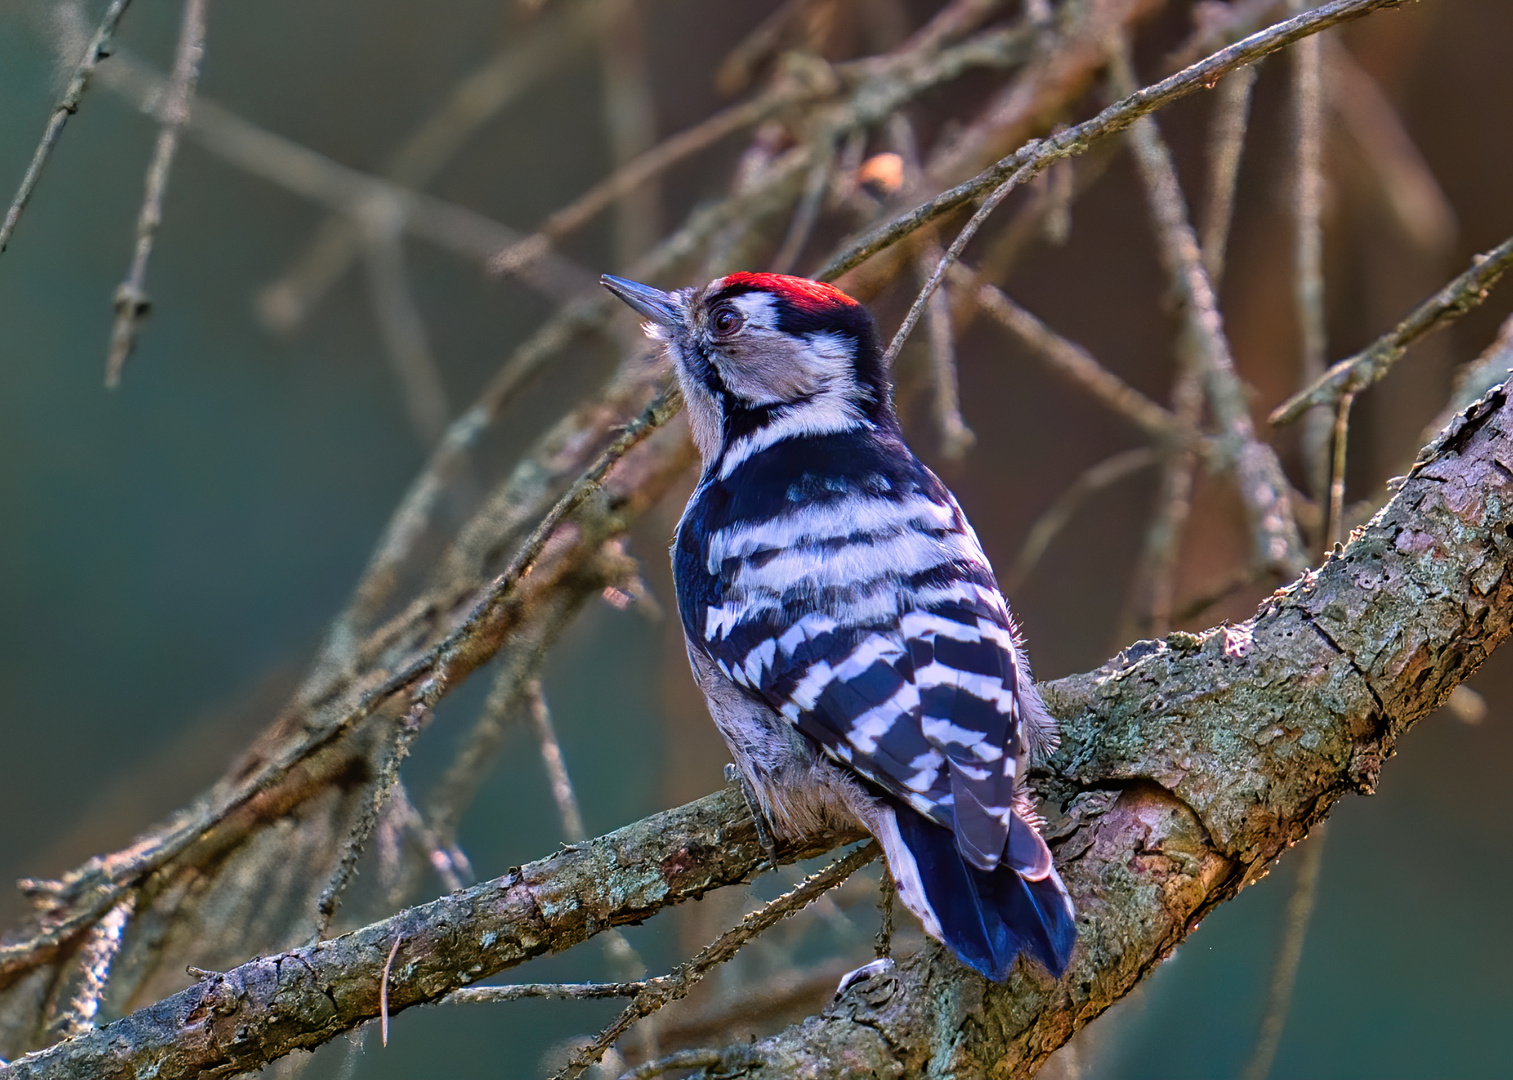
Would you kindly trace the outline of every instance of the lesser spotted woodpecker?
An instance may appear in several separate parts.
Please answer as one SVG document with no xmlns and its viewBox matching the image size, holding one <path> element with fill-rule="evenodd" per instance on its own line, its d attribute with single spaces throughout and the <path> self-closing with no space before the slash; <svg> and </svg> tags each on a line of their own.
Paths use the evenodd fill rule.
<svg viewBox="0 0 1513 1080">
<path fill-rule="evenodd" d="M 1022 642 L 982 548 L 949 490 L 903 443 L 874 320 L 862 305 L 830 285 L 779 274 L 735 273 L 698 288 L 667 292 L 607 275 L 603 284 L 648 320 L 647 331 L 664 343 L 682 389 L 704 470 L 677 528 L 673 551 L 677 598 L 693 671 L 743 780 L 770 825 L 785 836 L 857 820 L 880 841 L 901 900 L 960 959 L 993 980 L 1002 980 L 1022 950 L 1059 976 L 1075 939 L 1074 913 L 1022 782 L 1027 762 L 1054 747 L 1056 728 L 1034 686 Z"/>
</svg>

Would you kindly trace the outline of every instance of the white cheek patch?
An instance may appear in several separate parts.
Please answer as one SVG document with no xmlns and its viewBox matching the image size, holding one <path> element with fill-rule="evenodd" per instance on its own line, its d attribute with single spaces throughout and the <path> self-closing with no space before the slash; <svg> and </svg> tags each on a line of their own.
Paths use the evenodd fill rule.
<svg viewBox="0 0 1513 1080">
<path fill-rule="evenodd" d="M 817 360 L 816 364 L 821 380 L 833 387 L 843 387 L 849 389 L 854 377 L 855 345 L 851 338 L 836 332 L 806 334 L 805 340 L 810 344 L 809 354 Z"/>
</svg>

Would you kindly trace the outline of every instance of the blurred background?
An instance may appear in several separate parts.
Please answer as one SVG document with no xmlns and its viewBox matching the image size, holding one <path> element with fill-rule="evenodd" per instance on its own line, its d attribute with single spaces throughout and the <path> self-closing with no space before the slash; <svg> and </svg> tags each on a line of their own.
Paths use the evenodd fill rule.
<svg viewBox="0 0 1513 1080">
<path fill-rule="evenodd" d="M 173 63 L 181 6 L 136 0 L 0 262 L 0 881 L 58 875 L 93 854 L 116 849 L 213 782 L 280 710 L 357 581 L 389 516 L 444 430 L 553 310 L 604 271 L 625 271 L 662 236 L 803 135 L 801 113 L 718 137 L 561 239 L 553 266 L 500 276 L 483 265 L 509 229 L 523 237 L 627 160 L 819 58 L 837 64 L 896 49 L 939 10 L 938 0 L 535 0 L 347 0 L 211 4 L 198 95 L 218 108 L 179 148 L 145 280 L 152 304 L 116 390 L 103 389 L 115 291 L 129 265 L 157 123 L 138 106 Z M 1499 654 L 1458 702 L 1413 730 L 1372 798 L 1345 800 L 1332 816 L 1272 1076 L 1505 1076 L 1513 942 L 1504 928 L 1513 812 L 1503 796 L 1513 659 Z M 983 317 L 958 320 L 959 419 L 944 408 L 925 326 L 899 357 L 899 401 L 913 445 L 957 492 L 1021 615 L 1042 680 L 1089 669 L 1139 635 L 1245 619 L 1280 579 L 1247 571 L 1247 532 L 1228 481 L 1200 476 L 1166 623 L 1140 599 L 1141 552 L 1159 482 L 1140 431 L 1046 368 L 1020 339 Z M 1320 115 L 1325 354 L 1330 362 L 1356 352 L 1513 229 L 1512 6 L 1502 0 L 1421 0 L 1353 24 L 1325 41 Z M 1141 82 L 1162 77 L 1197 29 L 1272 22 L 1286 4 L 1016 0 L 987 8 L 985 25 L 1035 28 L 1026 55 L 940 82 L 836 149 L 807 230 L 801 193 L 727 254 L 749 266 L 814 271 L 848 233 L 948 176 L 951 153 L 965 176 L 1055 124 L 1083 119 L 1110 99 L 1100 59 L 1067 60 L 1053 92 L 974 148 L 970 138 L 1079 19 L 1105 18 L 1130 30 Z M 542 685 L 591 836 L 716 789 L 727 756 L 687 675 L 665 550 L 694 474 L 686 471 L 626 539 L 643 577 L 588 604 L 547 657 Z M 1019 303 L 1157 401 L 1170 401 L 1180 328 L 1131 156 L 1117 139 L 1010 198 L 965 256 Z M 1252 1066 L 1298 892 L 1299 848 L 1267 879 L 1215 913 L 1141 989 L 1093 1025 L 1050 1069 L 1097 1078 L 1242 1076 Z M 1264 63 L 1254 87 L 1219 301 L 1257 421 L 1303 383 L 1295 270 L 1296 146 L 1293 66 L 1285 53 Z M 615 1002 L 527 1002 L 414 1010 L 396 1018 L 388 1048 L 345 1039 L 296 1064 L 309 1076 L 401 1077 L 443 1062 L 452 1077 L 541 1075 L 565 1040 L 607 1023 Z M 1483 307 L 1417 348 L 1354 408 L 1346 496 L 1358 516 L 1378 504 L 1448 403 L 1457 372 L 1492 346 L 1513 292 L 1494 293 Z M 874 893 L 860 881 L 752 947 L 663 1025 L 691 1029 L 752 987 L 768 987 L 769 1028 L 822 1004 L 836 974 L 870 956 Z M 0 185 L 17 184 L 104 4 L 0 0 Z M 530 724 L 511 725 L 456 837 L 481 880 L 552 851 L 564 832 Z M 567 347 L 510 399 L 476 467 L 495 478 L 562 413 L 594 395 L 636 340 L 629 320 Z M 622 978 L 625 965 L 663 972 L 735 921 L 752 897 L 732 889 L 627 933 L 639 961 L 590 945 L 509 975 L 534 980 Z M 331 258 L 331 196 L 349 169 L 429 192 L 449 225 Z M 1216 89 L 1158 114 L 1197 218 L 1209 196 Z M 478 677 L 447 698 L 404 769 L 418 792 L 443 776 L 488 690 Z M 1079 506 L 1036 562 L 1019 571 L 1035 523 L 1092 468 L 1123 453 L 1128 467 Z M 912 261 L 845 279 L 892 333 L 919 283 Z M 1309 493 L 1306 443 L 1297 425 L 1274 434 L 1291 481 Z M 713 254 L 655 282 L 669 288 L 705 278 Z M 443 113 L 455 122 L 418 150 L 405 140 Z M 0 890 L 0 926 L 25 916 L 25 899 Z M 345 209 L 378 236 L 371 206 Z M 771 874 L 751 888 L 765 898 L 784 886 Z M 733 1029 L 714 1026 L 693 1042 L 717 1044 Z M 428 876 L 409 901 L 445 891 Z"/>
</svg>

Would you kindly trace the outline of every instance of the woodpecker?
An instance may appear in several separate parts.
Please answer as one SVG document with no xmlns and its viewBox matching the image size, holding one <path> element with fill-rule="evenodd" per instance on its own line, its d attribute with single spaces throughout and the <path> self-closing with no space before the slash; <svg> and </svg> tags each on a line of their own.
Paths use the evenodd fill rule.
<svg viewBox="0 0 1513 1080">
<path fill-rule="evenodd" d="M 933 936 L 988 979 L 1003 981 L 1022 950 L 1059 977 L 1075 940 L 1074 913 L 1023 782 L 1026 766 L 1055 747 L 1056 727 L 1035 688 L 1019 632 L 979 542 L 950 491 L 904 444 L 874 319 L 862 305 L 831 285 L 773 273 L 732 273 L 705 286 L 668 292 L 606 274 L 601 283 L 647 320 L 647 333 L 662 342 L 681 386 L 704 471 L 675 531 L 673 559 L 677 598 L 691 666 L 761 824 L 785 836 L 858 822 L 880 842 L 900 898 Z"/>
</svg>

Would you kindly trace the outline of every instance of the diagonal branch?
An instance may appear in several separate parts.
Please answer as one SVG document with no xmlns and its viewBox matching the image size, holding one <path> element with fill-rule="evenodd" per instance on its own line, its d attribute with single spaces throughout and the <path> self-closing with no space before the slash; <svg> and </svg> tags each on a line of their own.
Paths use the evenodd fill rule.
<svg viewBox="0 0 1513 1080">
<path fill-rule="evenodd" d="M 812 276 L 830 281 L 917 230 L 992 191 L 1017 174 L 1017 183 L 1024 184 L 1057 160 L 1083 153 L 1091 144 L 1128 128 L 1138 119 L 1217 82 L 1225 73 L 1270 55 L 1311 34 L 1397 4 L 1401 0 L 1335 0 L 1301 15 L 1278 23 L 1214 54 L 1159 82 L 1136 91 L 1088 120 L 1041 140 L 1033 140 L 975 176 L 852 241 Z"/>
<path fill-rule="evenodd" d="M 52 114 L 0 228 L 0 253 L 5 250 L 11 237 L 70 116 L 77 112 L 89 80 L 100 61 L 111 55 L 111 39 L 131 0 L 112 0 L 78 62 L 69 83 Z"/>
<path fill-rule="evenodd" d="M 770 1038 L 724 1051 L 731 1076 L 786 1077 L 803 1060 L 815 1075 L 1027 1075 L 1075 1032 L 1128 992 L 1180 942 L 1203 915 L 1253 882 L 1345 794 L 1372 790 L 1400 735 L 1448 697 L 1513 630 L 1513 471 L 1513 400 L 1499 387 L 1462 414 L 1424 452 L 1392 501 L 1325 565 L 1269 598 L 1249 623 L 1134 645 L 1097 670 L 1045 685 L 1047 700 L 1063 722 L 1063 742 L 1041 782 L 1059 866 L 1078 905 L 1081 939 L 1068 974 L 1058 981 L 1023 963 L 1005 984 L 988 985 L 933 946 L 842 996 L 826 1013 Z M 405 940 L 387 979 L 391 1012 L 432 999 L 531 957 L 576 945 L 601 929 L 644 919 L 665 906 L 747 878 L 765 858 L 737 792 L 726 790 L 333 940 L 250 962 L 109 1025 L 0 1067 L 0 1080 L 134 1075 L 148 1068 L 162 1078 L 229 1075 L 318 1044 L 377 1015 L 383 966 L 396 935 Z M 825 836 L 783 857 L 814 855 L 845 838 Z"/>
<path fill-rule="evenodd" d="M 1359 392 L 1381 379 L 1417 340 L 1459 318 L 1479 306 L 1506 271 L 1513 266 L 1513 237 L 1509 237 L 1496 247 L 1473 257 L 1471 266 L 1414 309 L 1391 331 L 1383 335 L 1365 350 L 1334 365 L 1315 382 L 1276 408 L 1268 418 L 1276 426 L 1293 421 L 1314 405 L 1334 405 L 1346 394 Z"/>
<path fill-rule="evenodd" d="M 105 379 L 106 387 L 118 386 L 123 367 L 134 346 L 140 323 L 151 307 L 145 289 L 146 268 L 161 220 L 168 182 L 181 134 L 187 124 L 204 51 L 207 0 L 186 0 L 177 50 L 165 97 L 159 110 L 160 128 L 152 159 L 148 167 L 143 201 L 139 212 L 133 258 L 127 276 L 118 287 L 113 301 L 116 315 L 112 330 Z"/>
</svg>

